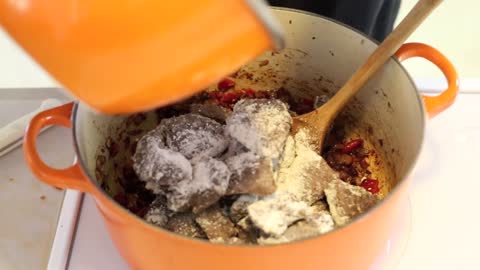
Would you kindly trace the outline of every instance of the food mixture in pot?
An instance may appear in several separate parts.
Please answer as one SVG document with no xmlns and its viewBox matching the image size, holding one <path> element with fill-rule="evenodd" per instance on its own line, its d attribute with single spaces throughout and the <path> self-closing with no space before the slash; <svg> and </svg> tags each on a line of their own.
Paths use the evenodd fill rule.
<svg viewBox="0 0 480 270">
<path fill-rule="evenodd" d="M 235 89 L 235 82 L 226 78 L 219 83 L 216 91 L 205 92 L 181 104 L 157 110 L 158 126 L 146 133 L 131 131 L 124 141 L 128 166 L 123 167 L 119 183 L 122 189 L 113 197 L 121 204 L 150 223 L 187 237 L 206 239 L 212 242 L 232 244 L 270 244 L 290 242 L 323 234 L 346 224 L 375 205 L 381 197 L 379 180 L 371 178 L 367 158 L 374 150 L 367 150 L 362 139 L 344 140 L 341 130 L 335 130 L 328 139 L 322 155 L 314 151 L 305 132 L 290 133 L 293 116 L 307 112 L 326 101 L 324 96 L 313 100 L 295 99 L 285 90 L 266 92 L 249 89 Z M 102 178 L 102 167 L 107 162 L 101 154 L 97 160 L 97 179 Z M 107 146 L 110 157 L 119 153 L 117 142 L 108 141 Z M 135 126 L 145 120 L 145 116 L 138 114 L 126 120 Z"/>
</svg>

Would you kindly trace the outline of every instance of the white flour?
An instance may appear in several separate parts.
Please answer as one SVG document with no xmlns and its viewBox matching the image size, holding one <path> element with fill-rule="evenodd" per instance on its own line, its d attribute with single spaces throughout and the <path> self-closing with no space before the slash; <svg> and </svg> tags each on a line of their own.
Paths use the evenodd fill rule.
<svg viewBox="0 0 480 270">
<path fill-rule="evenodd" d="M 168 194 L 166 194 L 169 208 L 174 211 L 180 211 L 189 207 L 193 207 L 195 212 L 202 210 L 213 204 L 225 194 L 227 190 L 231 173 L 223 161 L 208 157 L 203 157 L 193 162 L 193 178 L 182 180 L 175 184 L 170 185 Z"/>
<path fill-rule="evenodd" d="M 268 234 L 278 237 L 295 221 L 306 218 L 311 214 L 315 213 L 315 208 L 310 206 L 324 196 L 324 177 L 317 177 L 322 175 L 323 170 L 322 166 L 325 161 L 313 150 L 306 133 L 301 130 L 296 134 L 294 139 L 290 136 L 286 142 L 277 182 L 277 189 L 274 194 L 252 204 L 248 207 L 248 211 L 250 218 L 254 224 Z"/>
<path fill-rule="evenodd" d="M 136 151 L 140 154 L 144 152 L 147 159 L 138 163 L 150 171 L 155 171 L 154 178 L 177 175 L 175 181 L 167 181 L 167 206 L 174 211 L 183 211 L 193 207 L 193 212 L 198 212 L 212 205 L 226 194 L 257 194 L 265 197 L 243 195 L 231 206 L 232 218 L 236 223 L 247 218 L 259 229 L 275 238 L 281 237 L 294 222 L 299 221 L 308 223 L 308 229 L 321 233 L 326 232 L 330 227 L 331 216 L 318 215 L 317 208 L 310 206 L 324 196 L 324 183 L 318 177 L 326 163 L 312 148 L 305 132 L 300 131 L 293 137 L 289 135 L 292 119 L 285 104 L 278 100 L 243 100 L 237 103 L 231 116 L 227 118 L 225 127 L 215 121 L 202 116 L 190 114 L 163 120 L 159 126 L 162 131 L 154 134 L 165 136 L 165 144 L 160 139 L 143 138 L 145 147 Z M 177 174 L 167 174 L 156 167 L 166 161 L 179 162 L 180 164 L 169 164 L 170 169 L 179 167 Z"/>
<path fill-rule="evenodd" d="M 278 168 L 278 163 L 284 147 L 285 141 L 289 134 L 292 122 L 292 119 L 285 104 L 278 100 L 257 99 L 253 100 L 240 100 L 234 107 L 232 115 L 226 121 L 226 132 L 241 143 L 251 151 L 261 156 L 271 160 L 273 169 Z"/>
<path fill-rule="evenodd" d="M 289 225 L 296 221 L 304 218 L 310 214 L 311 210 L 309 206 L 305 202 L 299 201 L 292 197 L 291 194 L 284 192 L 276 192 L 275 194 L 264 198 L 261 200 L 249 205 L 248 210 L 249 215 L 252 222 L 265 233 L 275 236 L 280 236 L 287 229 Z"/>
<path fill-rule="evenodd" d="M 285 149 L 284 161 L 281 164 L 279 175 L 277 181 L 277 190 L 287 192 L 293 195 L 295 199 L 303 201 L 310 205 L 321 198 L 323 195 L 323 186 L 318 186 L 322 184 L 316 176 L 319 166 L 322 161 L 322 157 L 313 150 L 307 137 L 306 133 L 301 130 L 295 135 L 294 144 L 292 147 L 293 139 L 288 139 Z M 294 156 L 292 159 L 293 153 L 294 151 Z"/>
<path fill-rule="evenodd" d="M 192 168 L 190 163 L 184 156 L 177 152 L 172 151 L 168 149 L 163 149 L 164 145 L 161 144 L 162 140 L 157 135 L 157 133 L 149 133 L 138 142 L 135 155 L 133 157 L 133 168 L 140 179 L 141 180 L 146 182 L 146 187 L 151 190 L 156 194 L 162 193 L 161 186 L 168 185 L 174 182 L 192 178 Z"/>
<path fill-rule="evenodd" d="M 258 239 L 258 243 L 263 245 L 268 244 L 275 244 L 286 243 L 298 240 L 300 240 L 326 233 L 334 229 L 335 225 L 331 215 L 328 211 L 324 211 L 320 212 L 315 212 L 309 216 L 304 220 L 298 222 L 288 228 L 282 235 L 278 236 L 262 237 Z"/>
</svg>

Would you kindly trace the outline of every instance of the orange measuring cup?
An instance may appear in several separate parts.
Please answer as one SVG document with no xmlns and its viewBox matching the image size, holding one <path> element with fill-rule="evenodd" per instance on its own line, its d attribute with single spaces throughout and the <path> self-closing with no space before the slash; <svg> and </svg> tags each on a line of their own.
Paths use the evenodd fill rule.
<svg viewBox="0 0 480 270">
<path fill-rule="evenodd" d="M 187 97 L 214 83 L 268 49 L 281 48 L 283 42 L 280 28 L 271 16 L 265 2 L 257 0 L 193 0 L 171 1 L 145 0 L 140 1 L 124 0 L 0 0 L 0 24 L 23 49 L 74 96 L 96 110 L 106 113 L 129 113 L 147 110 L 174 102 Z"/>
</svg>

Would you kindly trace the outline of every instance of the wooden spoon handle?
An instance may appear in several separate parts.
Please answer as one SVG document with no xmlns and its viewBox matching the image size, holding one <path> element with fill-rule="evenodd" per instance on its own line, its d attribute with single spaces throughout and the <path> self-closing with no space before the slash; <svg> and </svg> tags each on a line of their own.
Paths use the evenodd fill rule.
<svg viewBox="0 0 480 270">
<path fill-rule="evenodd" d="M 326 106 L 333 113 L 332 118 L 334 118 L 339 111 L 341 111 L 348 102 L 361 88 L 384 64 L 400 47 L 412 33 L 425 19 L 443 0 L 419 0 L 414 7 L 403 20 L 376 49 L 362 66 L 354 73 L 343 87 L 322 107 Z"/>
</svg>

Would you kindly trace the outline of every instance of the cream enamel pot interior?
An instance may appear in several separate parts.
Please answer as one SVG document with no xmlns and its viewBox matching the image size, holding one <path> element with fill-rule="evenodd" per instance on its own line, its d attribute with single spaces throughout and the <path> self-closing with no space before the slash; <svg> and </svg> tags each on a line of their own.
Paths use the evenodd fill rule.
<svg viewBox="0 0 480 270">
<path fill-rule="evenodd" d="M 269 246 L 229 246 L 184 238 L 148 224 L 119 205 L 100 188 L 95 175 L 95 160 L 100 146 L 104 145 L 107 138 L 125 120 L 126 116 L 109 116 L 93 112 L 81 104 L 69 104 L 42 112 L 33 119 L 27 131 L 24 147 L 28 164 L 38 178 L 56 187 L 76 189 L 89 193 L 95 200 L 114 243 L 123 257 L 133 269 L 226 269 L 230 270 L 251 269 L 265 270 L 292 269 L 367 269 L 384 247 L 406 197 L 410 173 L 415 164 L 423 143 L 427 113 L 432 116 L 452 104 L 458 91 L 456 72 L 448 60 L 435 49 L 423 44 L 405 44 L 396 55 L 403 60 L 415 56 L 423 57 L 434 63 L 443 71 L 449 83 L 449 88 L 437 97 L 421 97 L 412 80 L 397 59 L 391 59 L 365 87 L 346 110 L 347 117 L 351 119 L 352 131 L 360 133 L 368 131 L 371 143 L 383 158 L 392 191 L 379 205 L 355 220 L 347 226 L 321 236 L 288 244 Z M 274 89 L 283 86 L 297 95 L 309 96 L 335 92 L 362 63 L 375 48 L 376 44 L 361 34 L 336 22 L 314 15 L 289 9 L 274 9 L 274 13 L 279 19 L 286 31 L 287 49 L 279 53 L 268 52 L 244 68 L 254 74 L 254 80 L 240 80 L 236 83 L 253 85 L 255 90 Z M 35 144 L 40 129 L 47 125 L 58 125 L 71 127 L 79 162 L 67 169 L 59 170 L 48 167 L 39 157 Z M 377 143 L 377 138 L 383 138 L 383 147 Z M 266 59 L 269 65 L 261 65 Z"/>
</svg>

